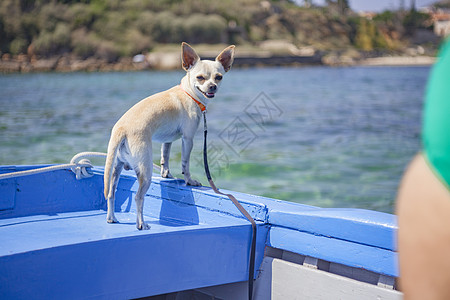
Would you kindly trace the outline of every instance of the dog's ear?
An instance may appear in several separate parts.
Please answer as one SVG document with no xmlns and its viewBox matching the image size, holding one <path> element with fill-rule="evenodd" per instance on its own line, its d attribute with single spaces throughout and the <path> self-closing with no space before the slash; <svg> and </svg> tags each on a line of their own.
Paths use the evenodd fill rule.
<svg viewBox="0 0 450 300">
<path fill-rule="evenodd" d="M 236 46 L 232 45 L 223 50 L 216 58 L 216 61 L 220 62 L 224 68 L 225 72 L 228 72 L 231 68 L 234 58 L 234 51 L 235 47 Z"/>
<path fill-rule="evenodd" d="M 195 65 L 195 64 L 200 58 L 192 47 L 188 44 L 184 42 L 182 44 L 182 66 L 185 71 L 188 71 L 191 67 Z"/>
</svg>

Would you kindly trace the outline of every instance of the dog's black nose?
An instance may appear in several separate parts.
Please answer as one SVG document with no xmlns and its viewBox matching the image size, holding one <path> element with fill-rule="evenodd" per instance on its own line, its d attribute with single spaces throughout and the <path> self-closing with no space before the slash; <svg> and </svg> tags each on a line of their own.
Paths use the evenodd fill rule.
<svg viewBox="0 0 450 300">
<path fill-rule="evenodd" d="M 209 91 L 214 92 L 217 90 L 217 85 L 213 85 L 209 87 Z"/>
</svg>

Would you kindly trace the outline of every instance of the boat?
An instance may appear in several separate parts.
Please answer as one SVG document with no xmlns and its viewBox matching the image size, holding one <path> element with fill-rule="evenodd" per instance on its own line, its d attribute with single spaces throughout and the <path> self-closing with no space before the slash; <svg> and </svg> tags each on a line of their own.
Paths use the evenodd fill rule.
<svg viewBox="0 0 450 300">
<path fill-rule="evenodd" d="M 155 173 L 144 203 L 145 220 L 152 227 L 148 230 L 137 231 L 134 198 L 138 185 L 135 173 L 123 170 L 119 181 L 115 207 L 118 224 L 106 224 L 106 204 L 103 194 L 103 167 L 76 168 L 56 165 L 19 165 L 15 166 L 0 166 L 0 175 L 26 171 L 34 174 L 0 179 L 0 294 L 2 299 L 203 299 L 248 299 L 249 251 L 252 239 L 252 226 L 226 196 L 217 194 L 209 187 L 187 187 L 183 180 L 162 178 Z M 231 191 L 220 191 L 233 194 L 255 221 L 257 225 L 253 299 L 403 299 L 396 282 L 399 275 L 395 239 L 397 228 L 396 217 L 390 214 L 362 209 L 334 208 L 321 208 Z M 32 172 L 47 167 L 47 172 Z"/>
</svg>

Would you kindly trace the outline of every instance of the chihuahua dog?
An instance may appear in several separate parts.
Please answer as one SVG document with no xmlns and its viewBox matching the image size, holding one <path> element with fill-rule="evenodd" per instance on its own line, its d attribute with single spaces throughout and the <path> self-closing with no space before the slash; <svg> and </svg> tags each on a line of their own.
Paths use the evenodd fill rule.
<svg viewBox="0 0 450 300">
<path fill-rule="evenodd" d="M 234 57 L 234 45 L 227 47 L 216 57 L 215 61 L 201 60 L 193 48 L 186 43 L 182 43 L 182 66 L 187 74 L 181 79 L 181 84 L 168 90 L 148 97 L 137 103 L 123 115 L 113 127 L 108 147 L 104 176 L 104 194 L 107 201 L 107 223 L 117 223 L 114 213 L 115 192 L 122 169 L 133 169 L 136 173 L 139 185 L 135 198 L 137 213 L 137 221 L 136 225 L 139 230 L 151 228 L 144 222 L 143 213 L 143 207 L 144 197 L 151 184 L 153 167 L 152 154 L 152 140 L 162 142 L 161 153 L 161 177 L 172 178 L 169 169 L 169 158 L 172 141 L 182 138 L 182 171 L 186 185 L 201 186 L 199 182 L 191 178 L 189 167 L 190 154 L 193 146 L 193 138 L 199 124 L 202 113 L 206 108 L 210 99 L 214 98 L 224 74 L 230 70 Z"/>
</svg>

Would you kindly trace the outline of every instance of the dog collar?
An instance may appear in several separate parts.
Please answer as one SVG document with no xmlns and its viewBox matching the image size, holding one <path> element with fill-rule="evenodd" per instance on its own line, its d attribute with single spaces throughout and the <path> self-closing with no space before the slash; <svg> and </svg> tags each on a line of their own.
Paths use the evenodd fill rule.
<svg viewBox="0 0 450 300">
<path fill-rule="evenodd" d="M 183 88 L 181 84 L 179 86 L 193 101 L 198 105 L 202 112 L 205 112 L 206 110 L 206 106 L 204 104 L 197 100 L 193 97 L 185 90 Z"/>
</svg>

